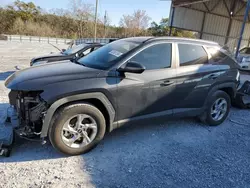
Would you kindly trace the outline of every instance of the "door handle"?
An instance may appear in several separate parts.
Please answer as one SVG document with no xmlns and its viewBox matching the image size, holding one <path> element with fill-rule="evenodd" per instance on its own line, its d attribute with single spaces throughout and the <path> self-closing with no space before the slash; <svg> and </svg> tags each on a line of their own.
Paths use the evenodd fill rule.
<svg viewBox="0 0 250 188">
<path fill-rule="evenodd" d="M 208 78 L 213 80 L 217 78 L 218 78 L 219 75 L 217 74 L 213 74 L 208 77 Z"/>
<path fill-rule="evenodd" d="M 168 86 L 174 83 L 174 81 L 166 80 L 168 81 L 164 81 L 164 82 L 159 85 L 161 86 Z"/>
</svg>

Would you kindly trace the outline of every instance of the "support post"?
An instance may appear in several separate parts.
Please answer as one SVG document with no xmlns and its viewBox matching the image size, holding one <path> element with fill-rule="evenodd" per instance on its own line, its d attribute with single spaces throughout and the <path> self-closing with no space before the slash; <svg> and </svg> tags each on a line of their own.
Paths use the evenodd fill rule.
<svg viewBox="0 0 250 188">
<path fill-rule="evenodd" d="M 202 39 L 203 35 L 204 25 L 206 17 L 206 14 L 208 13 L 204 12 L 203 17 L 201 29 L 200 35 L 200 39 Z"/>
<path fill-rule="evenodd" d="M 244 19 L 242 24 L 241 33 L 240 31 L 240 36 L 236 50 L 235 58 L 239 57 L 238 56 L 240 47 L 244 32 L 246 22 L 247 22 L 248 15 L 250 7 L 250 0 L 248 0 L 247 3 L 246 9 L 245 12 Z"/>
<path fill-rule="evenodd" d="M 171 18 L 170 27 L 169 36 L 173 35 L 172 34 L 173 22 L 175 12 L 175 8 L 172 4 L 172 13 Z"/>
<path fill-rule="evenodd" d="M 232 18 L 230 17 L 229 23 L 228 27 L 225 41 L 224 45 L 226 45 L 228 42 L 231 29 L 232 23 Z"/>
<path fill-rule="evenodd" d="M 228 42 L 230 36 L 229 36 L 231 31 L 232 23 L 233 20 L 232 19 L 235 14 L 236 1 L 238 0 L 234 0 L 231 5 L 229 12 L 229 16 L 230 16 L 229 20 L 230 18 L 229 23 L 227 30 L 226 37 L 224 45 L 226 45 Z"/>
</svg>

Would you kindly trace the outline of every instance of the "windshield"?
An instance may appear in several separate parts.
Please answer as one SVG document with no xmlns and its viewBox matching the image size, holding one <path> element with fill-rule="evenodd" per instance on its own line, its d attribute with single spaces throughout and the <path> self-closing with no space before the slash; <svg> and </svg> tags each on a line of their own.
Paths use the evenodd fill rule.
<svg viewBox="0 0 250 188">
<path fill-rule="evenodd" d="M 114 65 L 115 61 L 115 60 L 124 55 L 133 49 L 141 44 L 142 43 L 130 41 L 124 39 L 122 40 L 115 41 L 104 46 L 89 54 L 89 55 L 82 58 L 78 60 L 78 62 L 92 68 L 102 69 L 106 69 Z"/>
<path fill-rule="evenodd" d="M 72 47 L 74 48 L 67 49 L 67 50 L 63 52 L 63 54 L 68 55 L 75 53 L 87 46 L 89 44 L 79 44 L 79 45 Z"/>
</svg>

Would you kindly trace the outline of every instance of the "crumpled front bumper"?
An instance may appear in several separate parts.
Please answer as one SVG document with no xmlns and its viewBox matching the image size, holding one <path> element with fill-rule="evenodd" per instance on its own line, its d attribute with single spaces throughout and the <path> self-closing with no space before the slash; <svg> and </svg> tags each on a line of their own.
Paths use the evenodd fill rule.
<svg viewBox="0 0 250 188">
<path fill-rule="evenodd" d="M 6 122 L 9 123 L 10 123 L 10 125 L 13 129 L 16 128 L 20 126 L 18 115 L 16 109 L 15 110 L 14 106 L 10 106 L 7 111 L 7 117 Z"/>
<path fill-rule="evenodd" d="M 7 117 L 5 121 L 0 126 L 0 156 L 10 157 L 10 154 L 14 140 L 14 129 L 19 126 L 17 115 L 14 108 L 11 106 L 7 108 Z"/>
</svg>

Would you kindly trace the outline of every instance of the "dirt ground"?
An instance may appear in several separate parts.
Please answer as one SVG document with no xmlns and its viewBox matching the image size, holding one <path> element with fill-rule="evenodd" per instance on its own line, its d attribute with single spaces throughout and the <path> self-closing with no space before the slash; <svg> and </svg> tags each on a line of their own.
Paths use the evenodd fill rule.
<svg viewBox="0 0 250 188">
<path fill-rule="evenodd" d="M 172 120 L 161 124 L 143 125 L 132 125 L 121 128 L 107 135 L 101 143 L 92 151 L 84 155 L 72 157 L 68 157 L 59 153 L 48 143 L 44 145 L 37 143 L 18 139 L 13 150 L 12 156 L 8 158 L 0 157 L 0 187 L 9 188 L 13 188 L 17 187 L 24 188 L 29 187 L 34 188 L 47 187 L 51 188 L 92 187 L 125 187 L 129 188 L 134 187 L 172 187 L 170 188 L 207 187 L 233 187 L 246 188 L 250 187 L 250 162 L 249 158 L 250 154 L 250 119 L 249 110 L 241 110 L 232 108 L 229 118 L 221 125 L 217 127 L 209 127 L 202 124 L 193 119 L 186 119 Z M 26 55 L 25 54 L 12 56 L 8 54 L 1 53 L 1 43 L 0 45 L 0 119 L 2 123 L 6 115 L 6 110 L 8 106 L 8 101 L 7 97 L 8 91 L 4 86 L 4 81 L 12 72 L 28 67 L 30 60 L 30 54 Z M 38 55 L 39 48 L 34 54 Z"/>
</svg>

